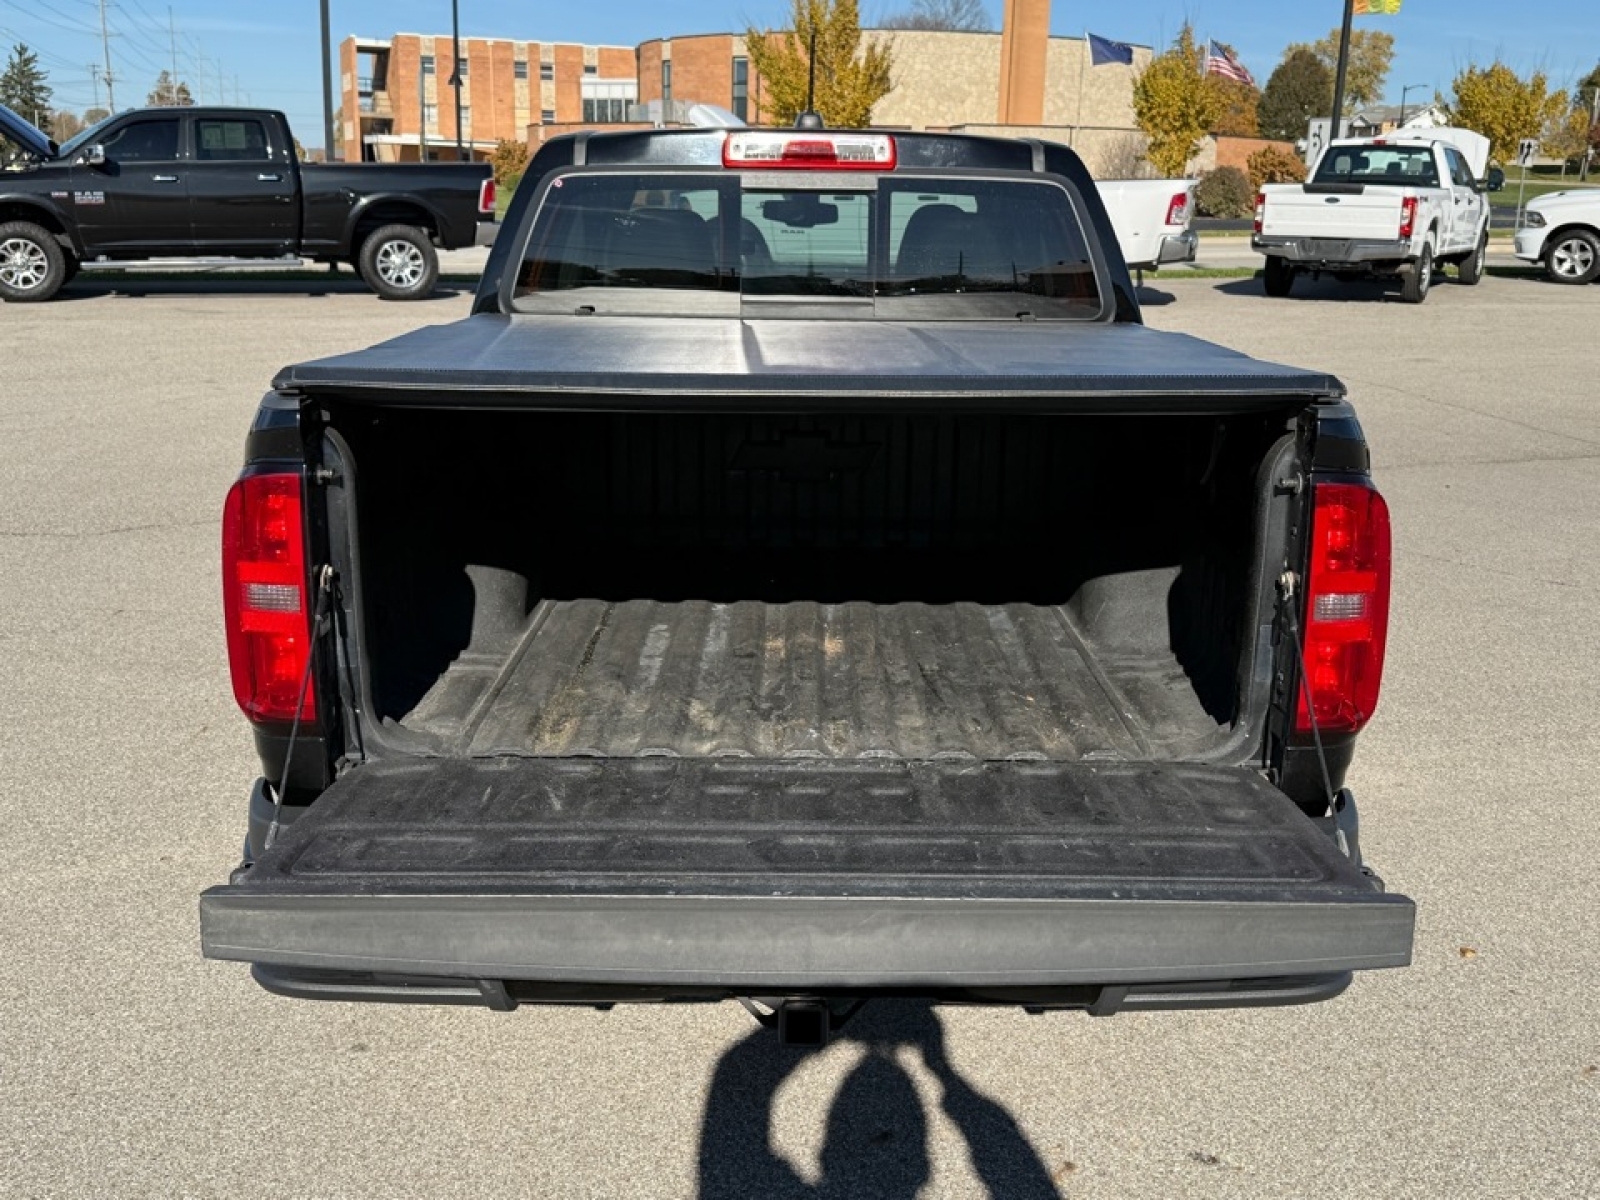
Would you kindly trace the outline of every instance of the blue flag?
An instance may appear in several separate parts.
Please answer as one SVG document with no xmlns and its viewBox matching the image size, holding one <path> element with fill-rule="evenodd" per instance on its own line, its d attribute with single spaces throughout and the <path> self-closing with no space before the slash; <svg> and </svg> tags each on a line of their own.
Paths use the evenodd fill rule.
<svg viewBox="0 0 1600 1200">
<path fill-rule="evenodd" d="M 1097 66 L 1115 62 L 1130 66 L 1133 62 L 1133 49 L 1131 45 L 1110 40 L 1091 34 L 1087 34 L 1091 56 L 1092 65 Z"/>
</svg>

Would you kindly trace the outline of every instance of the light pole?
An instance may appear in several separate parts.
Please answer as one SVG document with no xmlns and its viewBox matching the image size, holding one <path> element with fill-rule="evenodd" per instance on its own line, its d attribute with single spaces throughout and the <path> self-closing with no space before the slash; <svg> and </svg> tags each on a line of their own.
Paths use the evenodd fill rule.
<svg viewBox="0 0 1600 1200">
<path fill-rule="evenodd" d="M 1354 0 L 1344 0 L 1342 24 L 1340 33 L 1333 100 L 1328 141 L 1330 145 L 1341 136 L 1341 122 L 1346 83 L 1354 7 Z"/>
<path fill-rule="evenodd" d="M 464 153 L 462 123 L 462 99 L 461 56 L 459 28 L 459 0 L 452 0 L 452 50 L 453 70 L 449 82 L 454 92 L 454 101 L 457 160 L 464 161 Z"/>
<path fill-rule="evenodd" d="M 321 34 L 324 141 L 325 161 L 334 162 L 334 126 L 332 92 L 331 46 L 329 0 L 320 0 Z"/>
<path fill-rule="evenodd" d="M 1400 112 L 1397 126 L 1404 127 L 1406 112 L 1406 98 L 1410 90 L 1421 90 L 1430 85 L 1405 85 L 1402 89 L 1402 98 L 1400 108 Z"/>
</svg>

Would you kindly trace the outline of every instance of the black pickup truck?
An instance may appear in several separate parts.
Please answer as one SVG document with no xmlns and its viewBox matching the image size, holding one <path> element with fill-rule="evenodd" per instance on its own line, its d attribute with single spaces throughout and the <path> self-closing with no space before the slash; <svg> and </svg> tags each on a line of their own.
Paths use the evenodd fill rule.
<svg viewBox="0 0 1600 1200">
<path fill-rule="evenodd" d="M 1409 962 L 1414 907 L 1363 866 L 1345 770 L 1378 697 L 1389 607 L 1390 525 L 1355 414 L 1338 380 L 1147 328 L 1096 189 L 1073 151 L 1055 144 L 947 135 L 745 130 L 608 133 L 551 140 L 531 163 L 466 320 L 283 371 L 262 403 L 223 519 L 224 601 L 234 689 L 261 752 L 242 866 L 200 900 L 203 953 L 250 963 L 265 987 L 287 996 L 489 1004 L 739 999 L 794 1041 L 817 1041 L 865 999 L 890 994 L 1090 1012 L 1306 1002 L 1337 995 L 1357 970 Z"/>
<path fill-rule="evenodd" d="M 59 146 L 16 114 L 0 105 L 0 134 L 16 147 L 0 178 L 0 300 L 48 300 L 86 264 L 100 265 L 168 258 L 308 259 L 354 265 L 372 289 L 388 299 L 416 299 L 433 291 L 439 273 L 435 247 L 454 249 L 477 243 L 480 224 L 494 221 L 496 201 L 491 169 L 485 164 L 321 165 L 300 162 L 284 115 L 267 110 L 200 107 L 135 110 L 114 115 Z"/>
</svg>

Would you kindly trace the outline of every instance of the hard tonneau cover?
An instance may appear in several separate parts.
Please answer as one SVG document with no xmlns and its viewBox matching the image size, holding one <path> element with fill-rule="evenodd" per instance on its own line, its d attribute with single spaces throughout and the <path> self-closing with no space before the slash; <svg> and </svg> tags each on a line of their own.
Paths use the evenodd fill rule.
<svg viewBox="0 0 1600 1200">
<path fill-rule="evenodd" d="M 821 399 L 869 396 L 892 404 L 897 396 L 925 403 L 929 397 L 1046 398 L 1052 401 L 1117 399 L 1119 408 L 1214 408 L 1220 398 L 1237 407 L 1280 402 L 1283 397 L 1336 398 L 1345 390 L 1332 375 L 1258 361 L 1192 337 L 1131 324 L 947 322 L 924 323 L 602 317 L 598 318 L 483 314 L 457 324 L 422 329 L 362 352 L 303 363 L 283 370 L 274 382 L 277 389 L 383 398 L 384 403 L 434 402 L 445 393 L 471 394 L 476 402 L 513 394 L 521 405 L 537 406 L 536 397 L 582 393 L 745 396 L 772 393 Z"/>
</svg>

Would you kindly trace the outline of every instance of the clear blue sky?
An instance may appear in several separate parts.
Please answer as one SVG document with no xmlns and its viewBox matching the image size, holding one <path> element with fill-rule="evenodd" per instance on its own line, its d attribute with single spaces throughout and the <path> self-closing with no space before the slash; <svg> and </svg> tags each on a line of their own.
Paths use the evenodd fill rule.
<svg viewBox="0 0 1600 1200">
<path fill-rule="evenodd" d="M 167 0 L 105 0 L 118 107 L 142 103 L 160 69 L 172 67 L 174 39 L 179 73 L 208 102 L 218 97 L 286 110 L 306 145 L 321 142 L 319 0 L 283 0 L 274 4 L 223 3 L 219 0 L 172 0 L 170 10 L 176 38 L 169 32 Z M 1461 66 L 1502 58 L 1519 71 L 1544 68 L 1555 86 L 1568 86 L 1600 60 L 1600 0 L 1405 0 L 1399 16 L 1357 18 L 1357 26 L 1391 31 L 1398 40 L 1388 99 L 1398 101 L 1402 85 L 1423 84 L 1408 99 L 1445 91 Z M 1313 40 L 1339 23 L 1341 0 L 1129 0 L 1097 5 L 1056 1 L 1052 7 L 1052 32 L 1076 37 L 1086 29 L 1105 37 L 1160 47 L 1189 19 L 1199 35 L 1230 41 L 1262 85 L 1288 42 Z M 656 37 L 784 24 L 788 0 L 606 0 L 602 3 L 541 0 L 460 0 L 462 34 L 628 45 Z M 0 37 L 7 46 L 21 39 L 40 53 L 61 107 L 87 109 L 96 94 L 89 63 L 102 63 L 98 0 L 0 0 Z M 334 42 L 351 33 L 379 37 L 398 31 L 449 32 L 450 0 L 331 0 Z M 909 6 L 909 0 L 863 0 L 862 13 L 867 24 Z M 992 21 L 998 29 L 1002 0 L 987 0 Z"/>
</svg>

